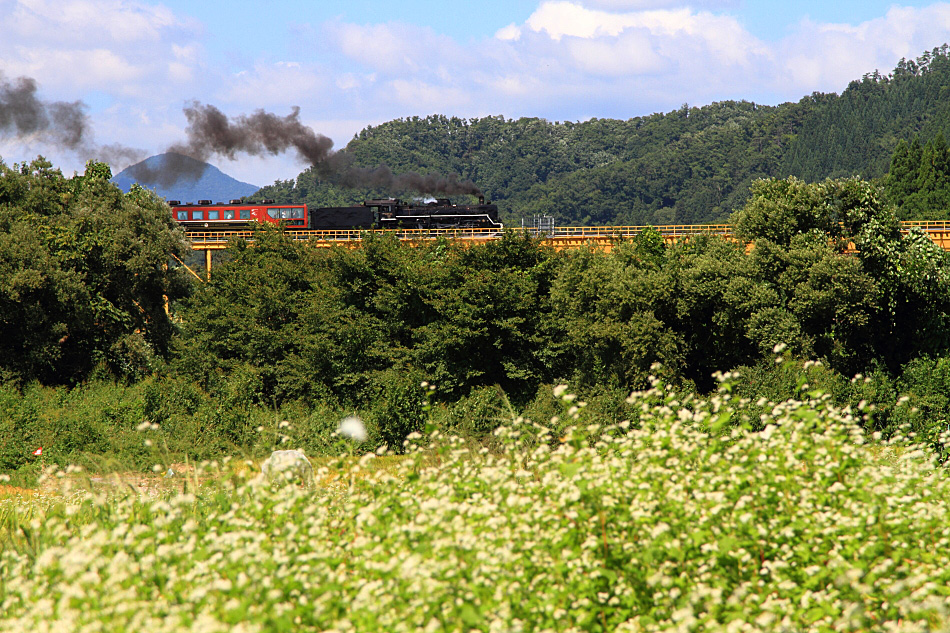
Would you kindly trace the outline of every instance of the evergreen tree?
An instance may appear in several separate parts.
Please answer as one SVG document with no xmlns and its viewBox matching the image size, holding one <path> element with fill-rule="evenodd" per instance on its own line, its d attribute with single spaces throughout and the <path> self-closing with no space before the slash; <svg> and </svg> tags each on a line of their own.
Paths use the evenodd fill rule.
<svg viewBox="0 0 950 633">
<path fill-rule="evenodd" d="M 922 147 L 918 136 L 914 136 L 911 143 L 901 140 L 895 150 L 888 175 L 885 180 L 886 191 L 894 203 L 900 205 L 904 203 L 917 188 L 917 182 L 922 156 Z"/>
<path fill-rule="evenodd" d="M 950 150 L 942 132 L 939 133 L 922 147 L 917 136 L 909 145 L 904 140 L 898 144 L 891 162 L 891 169 L 884 181 L 885 190 L 888 197 L 898 208 L 898 216 L 902 219 L 925 220 L 947 219 L 950 208 Z"/>
</svg>

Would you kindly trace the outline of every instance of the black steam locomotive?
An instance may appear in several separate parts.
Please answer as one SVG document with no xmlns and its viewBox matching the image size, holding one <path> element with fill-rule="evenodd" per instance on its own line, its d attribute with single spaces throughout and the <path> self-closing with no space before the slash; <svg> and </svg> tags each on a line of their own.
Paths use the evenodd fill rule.
<svg viewBox="0 0 950 633">
<path fill-rule="evenodd" d="M 394 198 L 367 200 L 360 206 L 319 208 L 311 211 L 308 225 L 313 229 L 384 228 L 445 229 L 466 228 L 504 228 L 499 219 L 497 205 L 485 203 L 484 197 L 480 197 L 477 205 L 454 205 L 447 197 L 420 204 L 406 203 Z"/>
<path fill-rule="evenodd" d="M 229 203 L 213 203 L 209 200 L 200 200 L 197 204 L 169 201 L 175 219 L 187 229 L 195 231 L 242 228 L 253 222 L 259 222 L 285 226 L 289 229 L 331 230 L 396 228 L 409 229 L 503 228 L 496 205 L 487 203 L 481 195 L 477 205 L 455 205 L 447 197 L 419 204 L 407 203 L 393 198 L 369 200 L 358 206 L 308 209 L 306 205 L 295 204 L 279 205 L 272 200 L 265 200 L 259 203 L 250 203 L 233 200 Z"/>
</svg>

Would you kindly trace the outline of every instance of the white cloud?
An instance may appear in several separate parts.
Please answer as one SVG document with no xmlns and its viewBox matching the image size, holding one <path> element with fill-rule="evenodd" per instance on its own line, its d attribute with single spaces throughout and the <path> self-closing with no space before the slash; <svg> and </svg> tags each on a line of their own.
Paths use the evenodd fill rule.
<svg viewBox="0 0 950 633">
<path fill-rule="evenodd" d="M 16 68 L 19 74 L 31 77 L 42 77 L 45 83 L 68 85 L 73 88 L 81 90 L 93 89 L 106 85 L 119 86 L 138 80 L 145 74 L 144 69 L 131 63 L 113 51 L 103 48 L 77 49 L 62 49 L 35 48 L 22 50 Z"/>
<path fill-rule="evenodd" d="M 457 87 L 429 83 L 422 81 L 410 81 L 402 79 L 396 79 L 391 82 L 390 86 L 395 101 L 414 111 L 437 112 L 450 112 L 468 104 L 471 99 L 471 92 Z"/>
<path fill-rule="evenodd" d="M 751 35 L 733 14 L 740 0 L 700 0 L 687 6 L 677 0 L 543 0 L 526 20 L 500 27 L 492 38 L 460 42 L 425 26 L 398 23 L 352 24 L 338 20 L 312 26 L 297 25 L 294 51 L 271 52 L 281 59 L 230 50 L 226 68 L 209 57 L 203 41 L 204 27 L 147 0 L 0 0 L 0 73 L 9 79 L 23 74 L 38 79 L 42 99 L 89 102 L 97 143 L 117 142 L 158 152 L 184 136 L 183 104 L 192 99 L 216 105 L 231 117 L 261 108 L 283 115 L 300 105 L 302 121 L 343 145 L 362 127 L 399 117 L 437 113 L 467 117 L 501 114 L 508 117 L 540 116 L 555 120 L 577 120 L 592 116 L 626 118 L 724 99 L 749 99 L 765 104 L 797 99 L 814 91 L 842 91 L 849 81 L 877 68 L 888 73 L 901 57 L 912 58 L 950 39 L 950 4 L 942 3 L 919 9 L 896 6 L 877 19 L 851 25 L 802 21 L 781 41 L 763 41 Z M 301 167 L 291 155 L 219 165 L 244 180 L 261 184 L 296 175 Z M 7 160 L 22 160 L 42 151 L 36 139 L 20 142 L 17 156 L 0 138 L 0 151 Z"/>
<path fill-rule="evenodd" d="M 180 19 L 165 7 L 111 0 L 16 0 L 12 13 L 4 21 L 4 32 L 22 38 L 42 38 L 47 41 L 54 34 L 57 41 L 67 45 L 108 41 L 119 45 L 147 41 L 162 41 L 169 30 L 187 25 L 191 28 L 197 26 Z"/>
<path fill-rule="evenodd" d="M 334 43 L 347 58 L 375 71 L 401 76 L 416 73 L 425 73 L 430 69 L 445 65 L 465 54 L 460 46 L 447 36 L 435 33 L 432 29 L 396 23 L 369 25 L 360 25 L 345 23 L 328 23 L 324 29 L 326 38 L 322 43 Z"/>
<path fill-rule="evenodd" d="M 592 38 L 599 35 L 615 36 L 626 27 L 635 25 L 635 14 L 619 14 L 587 9 L 576 3 L 564 1 L 545 2 L 526 20 L 526 25 L 535 32 L 543 32 L 556 41 L 565 36 Z"/>
<path fill-rule="evenodd" d="M 516 40 L 520 38 L 521 30 L 518 26 L 513 23 L 500 29 L 496 32 L 495 37 L 500 40 Z"/>
<path fill-rule="evenodd" d="M 228 102 L 234 108 L 244 108 L 248 110 L 263 108 L 276 108 L 307 105 L 313 108 L 324 103 L 324 98 L 330 85 L 325 73 L 317 68 L 290 61 L 269 63 L 258 63 L 252 69 L 233 75 L 226 80 L 222 88 L 213 95 L 207 95 L 206 99 L 214 98 Z"/>
<path fill-rule="evenodd" d="M 876 69 L 884 73 L 890 72 L 901 58 L 912 59 L 950 40 L 950 4 L 938 3 L 925 8 L 892 7 L 884 16 L 855 25 L 820 23 L 809 20 L 802 21 L 791 35 L 778 45 L 776 58 L 783 60 L 778 70 L 791 89 L 806 94 L 816 90 L 825 91 L 842 91 L 848 82 Z"/>
<path fill-rule="evenodd" d="M 634 76 L 679 67 L 703 65 L 712 69 L 724 69 L 730 66 L 748 67 L 757 58 L 769 56 L 767 48 L 747 32 L 732 18 L 713 15 L 707 12 L 696 13 L 688 9 L 660 10 L 619 14 L 590 10 L 572 2 L 545 2 L 525 23 L 536 33 L 543 33 L 562 45 L 562 52 L 581 69 L 597 74 Z"/>
<path fill-rule="evenodd" d="M 0 21 L 3 25 L 3 36 L 0 40 L 0 72 L 8 76 L 25 75 L 37 79 L 46 90 L 60 95 L 93 89 L 124 95 L 142 94 L 142 87 L 130 84 L 191 81 L 199 64 L 200 46 L 195 40 L 201 33 L 201 27 L 192 21 L 180 19 L 167 8 L 117 0 L 16 0 L 0 4 Z"/>
<path fill-rule="evenodd" d="M 169 30 L 184 27 L 195 29 L 196 24 L 180 19 L 165 7 L 112 0 L 17 0 L 10 15 L 4 20 L 4 30 L 7 37 L 49 39 L 53 34 L 57 41 L 65 45 L 88 44 L 96 42 L 112 42 L 118 45 L 146 42 L 161 42 Z"/>
<path fill-rule="evenodd" d="M 575 64 L 580 68 L 595 75 L 626 76 L 657 72 L 663 69 L 665 65 L 663 57 L 656 50 L 648 32 L 639 31 L 626 33 L 621 37 L 588 39 L 579 39 L 568 42 L 568 49 Z"/>
<path fill-rule="evenodd" d="M 627 29 L 646 29 L 656 35 L 671 36 L 682 32 L 698 37 L 716 38 L 716 30 L 724 27 L 731 32 L 741 28 L 733 18 L 716 16 L 708 12 L 696 12 L 690 8 L 681 6 L 674 8 L 627 12 L 616 12 L 590 9 L 575 1 L 563 0 L 547 0 L 526 21 L 527 26 L 537 32 L 546 32 L 554 41 L 566 36 L 589 38 L 619 35 Z"/>
<path fill-rule="evenodd" d="M 682 7 L 685 3 L 681 0 L 578 0 L 586 7 L 611 11 L 641 11 L 653 9 L 661 9 L 673 7 Z M 696 0 L 689 3 L 689 6 L 710 9 L 735 8 L 741 4 L 742 0 Z"/>
<path fill-rule="evenodd" d="M 768 46 L 750 35 L 735 18 L 680 7 L 666 10 L 613 12 L 587 8 L 578 2 L 546 1 L 520 26 L 513 26 L 495 36 L 490 64 L 482 60 L 479 65 L 495 71 L 485 82 L 512 99 L 524 112 L 541 105 L 549 115 L 551 101 L 556 95 L 561 110 L 588 111 L 597 116 L 613 116 L 626 111 L 631 116 L 678 106 L 685 101 L 699 102 L 748 96 L 729 91 L 742 77 L 748 82 L 763 81 L 772 53 Z"/>
<path fill-rule="evenodd" d="M 681 6 L 683 3 L 679 0 L 583 0 L 579 3 L 586 7 L 614 12 L 621 11 L 639 11 L 662 8 L 667 8 L 673 6 Z"/>
</svg>

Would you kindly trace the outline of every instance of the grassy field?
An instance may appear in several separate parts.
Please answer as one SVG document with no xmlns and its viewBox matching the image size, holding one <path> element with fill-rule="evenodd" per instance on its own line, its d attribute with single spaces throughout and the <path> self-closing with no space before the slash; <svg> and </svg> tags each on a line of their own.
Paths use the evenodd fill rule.
<svg viewBox="0 0 950 633">
<path fill-rule="evenodd" d="M 638 418 L 614 427 L 601 427 L 578 406 L 569 410 L 574 426 L 554 437 L 542 426 L 519 420 L 498 430 L 493 451 L 435 435 L 404 457 L 359 455 L 316 462 L 317 486 L 268 486 L 258 477 L 256 465 L 229 459 L 168 477 L 106 482 L 75 472 L 51 474 L 37 491 L 0 490 L 0 630 L 7 631 L 897 631 L 950 630 L 950 483 L 929 452 L 902 440 L 888 442 L 866 437 L 850 412 L 834 409 L 819 394 L 777 405 L 732 400 L 727 389 L 707 401 L 656 389 L 632 396 Z"/>
</svg>

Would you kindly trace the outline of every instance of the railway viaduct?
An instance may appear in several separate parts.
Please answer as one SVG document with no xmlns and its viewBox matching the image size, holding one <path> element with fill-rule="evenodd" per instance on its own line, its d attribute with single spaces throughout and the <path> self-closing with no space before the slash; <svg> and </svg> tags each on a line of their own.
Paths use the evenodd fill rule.
<svg viewBox="0 0 950 633">
<path fill-rule="evenodd" d="M 554 227 L 539 233 L 532 229 L 522 229 L 541 236 L 543 241 L 558 250 L 588 246 L 609 250 L 618 242 L 637 235 L 649 226 L 603 226 L 599 227 Z M 395 231 L 386 228 L 386 234 L 395 233 L 399 239 L 411 243 L 420 243 L 444 237 L 449 239 L 470 241 L 474 243 L 495 239 L 500 235 L 496 229 L 402 229 Z M 225 249 L 232 238 L 253 239 L 253 231 L 210 231 L 190 233 L 192 248 L 205 253 L 205 273 L 210 277 L 212 252 Z M 289 234 L 296 240 L 305 240 L 318 247 L 346 246 L 350 248 L 359 247 L 366 231 L 350 230 L 300 230 Z M 666 243 L 674 243 L 687 240 L 699 234 L 710 234 L 732 237 L 732 226 L 728 224 L 700 224 L 696 225 L 662 225 L 652 227 L 660 233 Z M 950 250 L 950 221 L 903 221 L 901 225 L 902 232 L 906 233 L 915 228 L 920 230 L 945 250 Z"/>
</svg>

